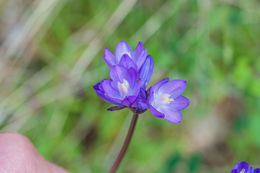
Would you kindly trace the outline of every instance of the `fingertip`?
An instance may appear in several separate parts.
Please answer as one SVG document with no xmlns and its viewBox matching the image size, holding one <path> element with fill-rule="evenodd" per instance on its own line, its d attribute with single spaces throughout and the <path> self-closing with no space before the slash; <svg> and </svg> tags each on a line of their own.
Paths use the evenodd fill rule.
<svg viewBox="0 0 260 173">
<path fill-rule="evenodd" d="M 36 151 L 33 146 L 33 145 L 28 138 L 23 135 L 18 133 L 13 133 L 8 132 L 4 133 L 0 133 L 0 151 L 7 150 L 5 151 L 11 152 L 15 154 L 18 154 L 14 152 L 21 151 L 29 151 L 33 153 L 36 152 Z"/>
<path fill-rule="evenodd" d="M 17 133 L 1 133 L 0 136 L 0 171 L 2 173 L 13 173 L 25 171 L 24 172 L 31 170 L 32 172 L 36 170 L 37 170 L 37 166 L 40 161 L 42 160 L 38 153 L 34 148 L 32 144 L 27 137 Z"/>
</svg>

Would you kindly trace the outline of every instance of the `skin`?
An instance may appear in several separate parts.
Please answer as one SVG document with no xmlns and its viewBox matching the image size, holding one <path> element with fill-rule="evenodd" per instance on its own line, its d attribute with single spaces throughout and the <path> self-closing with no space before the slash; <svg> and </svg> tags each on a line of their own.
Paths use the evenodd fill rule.
<svg viewBox="0 0 260 173">
<path fill-rule="evenodd" d="M 60 167 L 54 164 L 49 162 L 42 157 L 37 151 L 31 142 L 24 136 L 20 134 L 16 133 L 0 133 L 0 172 L 3 173 L 68 173 L 67 171 Z"/>
</svg>

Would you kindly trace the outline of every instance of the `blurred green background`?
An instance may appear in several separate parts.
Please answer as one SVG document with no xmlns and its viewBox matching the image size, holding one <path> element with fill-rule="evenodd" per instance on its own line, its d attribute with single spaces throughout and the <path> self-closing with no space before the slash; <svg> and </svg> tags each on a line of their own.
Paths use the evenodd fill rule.
<svg viewBox="0 0 260 173">
<path fill-rule="evenodd" d="M 236 162 L 246 160 L 255 167 L 260 167 L 260 9 L 260 2 L 256 0 L 167 0 L 121 0 L 0 0 L 0 131 L 15 131 L 26 135 L 45 158 L 64 167 L 71 172 L 80 173 L 96 173 L 107 172 L 121 146 L 131 118 L 129 110 L 110 112 L 106 110 L 110 105 L 102 101 L 94 92 L 92 86 L 104 78 L 108 78 L 108 68 L 102 58 L 105 46 L 113 52 L 119 41 L 126 40 L 134 49 L 139 41 L 142 41 L 149 54 L 153 56 L 155 63 L 154 73 L 150 85 L 168 76 L 172 79 L 182 78 L 188 81 L 188 87 L 184 95 L 191 100 L 191 105 L 183 112 L 183 122 L 176 125 L 156 118 L 148 111 L 141 115 L 131 144 L 118 172 L 127 173 L 165 173 L 169 172 L 184 173 L 218 173 L 230 172 Z"/>
</svg>

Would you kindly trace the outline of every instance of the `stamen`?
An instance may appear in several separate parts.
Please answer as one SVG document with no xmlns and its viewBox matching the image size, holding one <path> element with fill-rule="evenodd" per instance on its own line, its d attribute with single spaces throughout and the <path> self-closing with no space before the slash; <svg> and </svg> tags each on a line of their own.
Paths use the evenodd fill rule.
<svg viewBox="0 0 260 173">
<path fill-rule="evenodd" d="M 159 103 L 165 105 L 163 104 L 168 104 L 175 99 L 170 98 L 170 95 L 168 94 L 162 94 L 158 96 L 160 97 L 158 99 Z"/>
</svg>

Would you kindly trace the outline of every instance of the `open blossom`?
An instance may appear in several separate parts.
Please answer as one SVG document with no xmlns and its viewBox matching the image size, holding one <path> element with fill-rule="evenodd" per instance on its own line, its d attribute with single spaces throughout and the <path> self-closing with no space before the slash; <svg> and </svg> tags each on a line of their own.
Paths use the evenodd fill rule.
<svg viewBox="0 0 260 173">
<path fill-rule="evenodd" d="M 94 86 L 94 89 L 99 96 L 105 101 L 118 106 L 118 107 L 115 108 L 121 109 L 119 108 L 130 107 L 131 109 L 131 106 L 135 101 L 139 95 L 140 90 L 141 86 L 141 82 L 139 79 L 139 74 L 132 68 L 127 69 L 121 66 L 113 66 L 110 71 L 110 78 L 112 79 L 105 79 Z"/>
<path fill-rule="evenodd" d="M 255 169 L 253 169 L 253 167 L 246 162 L 244 160 L 243 162 L 239 162 L 236 164 L 231 172 L 232 173 L 260 173 L 260 169 L 259 168 Z"/>
<path fill-rule="evenodd" d="M 105 79 L 94 86 L 94 89 L 99 96 L 105 101 L 115 105 L 117 105 L 108 109 L 112 111 L 121 109 L 126 107 L 139 114 L 145 112 L 149 108 L 154 115 L 159 118 L 163 118 L 172 123 L 177 123 L 181 122 L 182 118 L 180 111 L 189 105 L 189 100 L 181 95 L 186 88 L 187 82 L 183 80 L 175 80 L 169 81 L 169 79 L 163 79 L 147 91 L 146 88 L 153 72 L 153 68 L 154 64 L 152 56 L 148 55 L 141 42 L 139 42 L 134 52 L 126 42 L 122 41 L 117 46 L 114 54 L 105 48 L 105 53 L 103 57 L 110 69 L 110 79 Z"/>
<path fill-rule="evenodd" d="M 110 49 L 105 48 L 104 55 L 103 57 L 105 61 L 110 68 L 117 65 L 121 65 L 125 67 L 126 68 L 134 68 L 139 74 L 140 79 L 142 79 L 142 88 L 146 88 L 147 85 L 152 75 L 154 63 L 153 62 L 152 56 L 148 55 L 147 56 L 147 51 L 143 46 L 141 42 L 139 42 L 135 50 L 133 51 L 131 47 L 124 41 L 120 41 L 122 42 L 119 42 L 115 50 L 115 55 L 108 50 Z"/>
<path fill-rule="evenodd" d="M 148 99 L 149 107 L 154 116 L 158 118 L 163 118 L 168 121 L 172 123 L 179 123 L 182 121 L 182 117 L 180 111 L 187 107 L 190 103 L 188 99 L 185 97 L 181 95 L 185 90 L 188 83 L 184 80 L 171 80 L 170 82 L 168 78 L 167 78 L 160 81 L 148 90 Z"/>
</svg>

